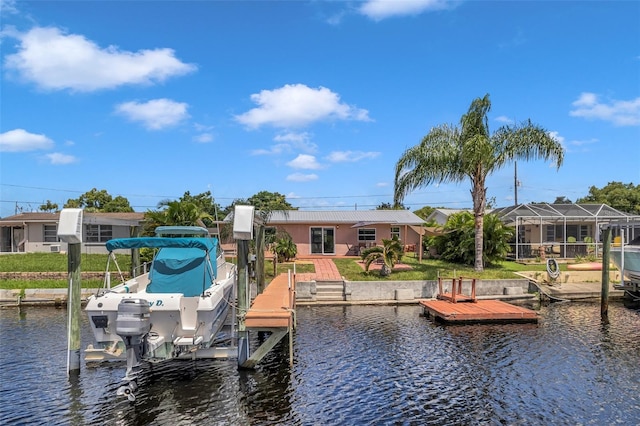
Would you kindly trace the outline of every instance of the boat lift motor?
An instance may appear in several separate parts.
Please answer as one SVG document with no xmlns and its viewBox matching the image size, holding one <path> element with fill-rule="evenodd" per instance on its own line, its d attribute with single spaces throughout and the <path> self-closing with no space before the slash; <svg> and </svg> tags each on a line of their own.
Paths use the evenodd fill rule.
<svg viewBox="0 0 640 426">
<path fill-rule="evenodd" d="M 138 369 L 141 361 L 146 353 L 147 341 L 147 337 L 151 327 L 150 320 L 150 312 L 149 303 L 143 299 L 130 298 L 121 300 L 118 306 L 116 322 L 116 334 L 121 337 L 125 345 L 126 351 L 127 367 L 126 374 L 123 380 L 125 384 L 118 388 L 117 395 L 126 395 L 130 401 L 134 401 L 135 397 L 134 393 L 137 388 L 136 378 Z"/>
</svg>

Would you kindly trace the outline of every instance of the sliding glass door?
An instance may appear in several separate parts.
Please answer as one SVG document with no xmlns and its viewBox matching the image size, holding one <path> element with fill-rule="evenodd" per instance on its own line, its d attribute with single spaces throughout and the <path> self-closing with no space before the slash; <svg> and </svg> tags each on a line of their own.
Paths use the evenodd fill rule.
<svg viewBox="0 0 640 426">
<path fill-rule="evenodd" d="M 335 254 L 335 239 L 334 237 L 335 231 L 333 227 L 310 227 L 310 232 L 311 254 Z"/>
</svg>

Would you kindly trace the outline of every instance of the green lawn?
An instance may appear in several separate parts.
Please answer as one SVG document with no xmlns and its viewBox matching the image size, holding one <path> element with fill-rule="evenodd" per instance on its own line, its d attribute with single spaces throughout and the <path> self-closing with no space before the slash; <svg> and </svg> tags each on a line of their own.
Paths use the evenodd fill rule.
<svg viewBox="0 0 640 426">
<path fill-rule="evenodd" d="M 519 277 L 513 272 L 526 271 L 546 271 L 546 264 L 533 264 L 525 265 L 509 261 L 505 261 L 493 266 L 486 267 L 482 273 L 475 272 L 472 266 L 466 266 L 447 262 L 435 259 L 424 259 L 420 263 L 414 256 L 404 256 L 401 262 L 413 267 L 409 271 L 395 271 L 388 277 L 380 277 L 379 272 L 375 271 L 364 272 L 360 266 L 352 259 L 333 259 L 343 277 L 351 281 L 363 281 L 374 280 L 378 281 L 403 280 L 434 280 L 439 276 L 449 278 L 462 276 L 471 278 L 490 279 L 505 279 Z"/>
<path fill-rule="evenodd" d="M 497 265 L 488 267 L 481 273 L 476 273 L 472 267 L 464 266 L 433 259 L 426 259 L 420 262 L 413 256 L 404 256 L 402 262 L 412 266 L 412 270 L 406 271 L 395 271 L 388 277 L 381 277 L 377 271 L 364 272 L 354 259 L 333 259 L 341 274 L 349 281 L 436 280 L 438 276 L 449 278 L 462 276 L 486 279 L 502 279 L 517 277 L 513 272 L 524 271 L 545 271 L 547 267 L 543 264 L 533 264 L 525 265 L 508 261 L 502 262 Z M 67 272 L 67 256 L 59 253 L 31 253 L 27 254 L 0 255 L 0 272 L 44 272 L 48 271 Z M 0 281 L 0 289 L 45 288 L 67 288 L 67 280 L 26 280 L 6 279 Z M 107 254 L 82 254 L 81 265 L 81 270 L 87 272 L 103 272 L 106 266 Z M 297 273 L 315 272 L 314 267 L 312 263 L 299 261 L 295 263 Z M 118 255 L 118 263 L 123 271 L 128 271 L 130 267 L 130 255 Z M 278 263 L 276 274 L 285 273 L 289 270 L 293 270 L 293 262 Z M 96 288 L 102 286 L 102 280 L 96 279 L 82 281 L 82 286 L 86 288 Z M 265 261 L 265 272 L 266 280 L 270 281 L 273 277 L 273 263 Z M 112 261 L 110 270 L 116 272 Z M 561 269 L 565 270 L 566 266 L 561 264 Z"/>
<path fill-rule="evenodd" d="M 0 255 L 0 272 L 66 272 L 68 269 L 68 255 L 59 253 L 26 253 L 22 254 Z M 106 254 L 83 254 L 81 256 L 81 267 L 82 271 L 98 272 L 104 272 L 106 267 L 107 258 Z M 130 255 L 117 255 L 118 264 L 122 270 L 129 271 L 131 263 Z M 116 271 L 115 265 L 111 262 L 110 270 Z"/>
</svg>

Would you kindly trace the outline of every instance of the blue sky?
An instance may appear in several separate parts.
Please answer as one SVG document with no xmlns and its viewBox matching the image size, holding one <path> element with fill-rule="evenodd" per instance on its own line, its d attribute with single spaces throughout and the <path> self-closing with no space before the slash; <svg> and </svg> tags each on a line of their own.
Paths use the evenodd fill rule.
<svg viewBox="0 0 640 426">
<path fill-rule="evenodd" d="M 405 150 L 414 145 L 435 125 L 457 124 L 473 99 L 491 94 L 490 130 L 529 118 L 552 133 L 566 148 L 564 165 L 557 171 L 544 161 L 518 162 L 518 202 L 553 202 L 559 195 L 574 200 L 613 181 L 640 184 L 640 2 L 630 1 L 371 1 L 13 1 L 1 0 L 0 215 L 4 217 L 20 209 L 33 212 L 48 199 L 60 205 L 95 187 L 127 198 L 137 212 L 155 208 L 159 201 L 209 191 L 222 206 L 264 190 L 284 194 L 292 205 L 307 210 L 370 209 L 393 199 L 394 165 Z M 470 183 L 431 185 L 411 192 L 403 203 L 413 211 L 426 205 L 454 208 L 471 208 Z M 514 204 L 514 165 L 508 165 L 488 178 L 488 196 L 498 207 Z"/>
</svg>

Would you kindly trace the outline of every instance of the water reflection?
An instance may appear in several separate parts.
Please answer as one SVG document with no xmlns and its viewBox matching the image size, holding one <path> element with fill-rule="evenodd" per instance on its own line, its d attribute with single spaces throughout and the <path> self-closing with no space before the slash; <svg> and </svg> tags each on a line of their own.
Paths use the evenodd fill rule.
<svg viewBox="0 0 640 426">
<path fill-rule="evenodd" d="M 640 407 L 640 315 L 617 304 L 609 305 L 610 324 L 601 322 L 598 304 L 570 304 L 540 306 L 540 324 L 443 326 L 420 316 L 419 307 L 407 306 L 300 307 L 297 314 L 298 328 L 294 337 L 295 365 L 289 366 L 287 339 L 263 360 L 256 371 L 238 371 L 235 360 L 201 360 L 151 365 L 144 369 L 136 402 L 114 397 L 126 367 L 122 364 L 98 368 L 83 368 L 79 376 L 66 376 L 66 310 L 49 308 L 4 309 L 0 311 L 0 396 L 0 417 L 9 424 L 120 425 L 233 424 L 272 425 L 355 424 L 636 424 Z M 87 319 L 83 318 L 83 347 L 91 340 Z"/>
</svg>

